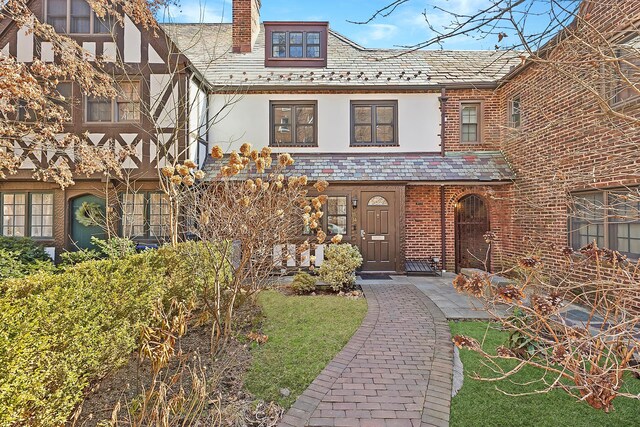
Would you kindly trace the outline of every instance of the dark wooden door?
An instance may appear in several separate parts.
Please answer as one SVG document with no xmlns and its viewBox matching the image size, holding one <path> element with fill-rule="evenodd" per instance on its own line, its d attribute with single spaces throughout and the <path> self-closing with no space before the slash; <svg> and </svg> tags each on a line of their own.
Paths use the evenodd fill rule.
<svg viewBox="0 0 640 427">
<path fill-rule="evenodd" d="M 362 218 L 361 245 L 364 262 L 362 268 L 366 271 L 395 271 L 397 255 L 396 232 L 397 228 L 396 219 L 395 192 L 362 192 Z"/>
<path fill-rule="evenodd" d="M 472 194 L 462 197 L 456 206 L 456 271 L 460 271 L 461 268 L 476 268 L 485 269 L 484 262 L 485 258 L 489 269 L 487 251 L 488 245 L 484 238 L 484 234 L 489 230 L 489 218 L 486 204 L 481 197 Z"/>
</svg>

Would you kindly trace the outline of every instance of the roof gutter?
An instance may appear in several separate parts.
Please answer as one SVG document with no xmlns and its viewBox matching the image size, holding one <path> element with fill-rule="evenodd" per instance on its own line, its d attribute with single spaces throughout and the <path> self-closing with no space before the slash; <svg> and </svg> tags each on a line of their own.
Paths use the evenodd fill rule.
<svg viewBox="0 0 640 427">
<path fill-rule="evenodd" d="M 306 91 L 330 91 L 328 92 L 343 91 L 371 90 L 412 91 L 431 91 L 436 92 L 445 89 L 451 90 L 462 89 L 494 89 L 498 87 L 498 81 L 491 82 L 469 82 L 423 85 L 305 85 L 261 85 L 239 84 L 222 85 L 216 84 L 211 87 L 211 92 L 220 93 L 224 93 L 226 90 L 235 92 L 240 89 L 249 94 L 253 92 L 263 92 L 276 91 L 281 93 L 285 92 Z"/>
</svg>

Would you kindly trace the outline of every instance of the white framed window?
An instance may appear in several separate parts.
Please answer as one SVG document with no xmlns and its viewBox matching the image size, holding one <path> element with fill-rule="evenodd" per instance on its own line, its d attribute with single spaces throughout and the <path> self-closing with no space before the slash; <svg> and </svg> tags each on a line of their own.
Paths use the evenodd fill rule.
<svg viewBox="0 0 640 427">
<path fill-rule="evenodd" d="M 481 103 L 477 102 L 465 102 L 461 104 L 460 111 L 461 121 L 460 119 L 461 127 L 461 133 L 460 138 L 461 142 L 470 142 L 475 143 L 480 142 L 481 135 Z"/>
</svg>

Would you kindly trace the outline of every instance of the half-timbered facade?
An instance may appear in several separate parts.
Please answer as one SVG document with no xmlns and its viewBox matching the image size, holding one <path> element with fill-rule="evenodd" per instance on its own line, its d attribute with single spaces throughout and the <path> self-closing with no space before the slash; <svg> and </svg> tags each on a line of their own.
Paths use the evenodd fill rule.
<svg viewBox="0 0 640 427">
<path fill-rule="evenodd" d="M 128 194 L 120 194 L 122 181 L 99 176 L 74 175 L 75 184 L 62 191 L 56 184 L 36 181 L 32 178 L 33 170 L 46 164 L 54 164 L 64 158 L 73 165 L 75 154 L 73 148 L 56 152 L 30 152 L 28 139 L 15 142 L 15 153 L 21 154 L 20 171 L 0 184 L 0 202 L 2 206 L 2 235 L 29 236 L 54 250 L 90 247 L 90 237 L 105 235 L 98 227 L 83 227 L 75 218 L 77 210 L 85 203 L 95 204 L 105 211 L 107 194 L 122 212 L 122 222 L 115 226 L 116 231 L 140 241 L 156 242 L 165 238 L 168 207 L 158 188 L 158 168 L 179 158 L 190 158 L 202 163 L 206 154 L 207 84 L 160 28 L 146 30 L 125 15 L 122 23 L 98 19 L 85 0 L 34 0 L 29 5 L 37 19 L 50 24 L 59 32 L 66 33 L 84 49 L 87 61 L 100 61 L 105 72 L 110 73 L 119 87 L 119 95 L 113 99 L 86 96 L 74 82 L 61 82 L 57 90 L 67 98 L 72 119 L 66 126 L 66 131 L 86 135 L 90 143 L 97 146 L 109 145 L 117 153 L 126 148 L 132 153 L 123 160 Z M 14 23 L 5 23 L 0 36 L 0 51 L 5 55 L 12 55 L 18 62 L 31 63 L 36 59 L 46 63 L 57 61 L 50 42 L 36 38 L 28 27 L 18 28 Z"/>
</svg>

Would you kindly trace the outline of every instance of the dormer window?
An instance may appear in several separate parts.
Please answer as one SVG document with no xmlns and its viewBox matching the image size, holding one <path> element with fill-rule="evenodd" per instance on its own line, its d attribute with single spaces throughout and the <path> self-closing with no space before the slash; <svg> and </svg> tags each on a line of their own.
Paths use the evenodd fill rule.
<svg viewBox="0 0 640 427">
<path fill-rule="evenodd" d="M 324 22 L 300 22 L 296 23 L 278 22 L 265 22 L 266 47 L 265 56 L 265 65 L 273 67 L 326 67 L 327 55 L 327 36 L 328 24 Z"/>
</svg>

